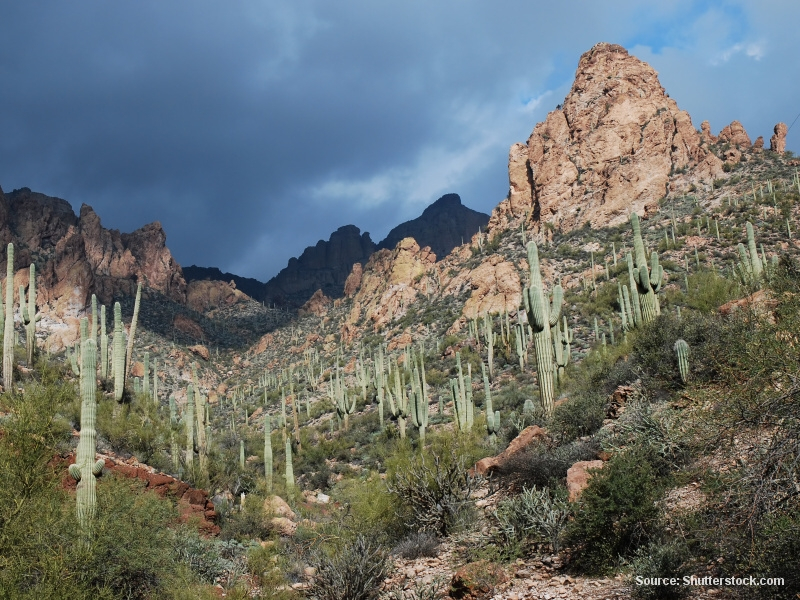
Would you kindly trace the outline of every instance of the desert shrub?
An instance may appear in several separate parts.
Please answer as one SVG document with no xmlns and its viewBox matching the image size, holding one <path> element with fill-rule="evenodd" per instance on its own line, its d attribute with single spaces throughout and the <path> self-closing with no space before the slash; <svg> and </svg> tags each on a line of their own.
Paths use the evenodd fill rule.
<svg viewBox="0 0 800 600">
<path fill-rule="evenodd" d="M 631 400 L 613 429 L 603 430 L 602 445 L 613 452 L 635 447 L 645 454 L 649 462 L 660 476 L 665 476 L 684 464 L 689 455 L 688 446 L 684 439 L 684 434 L 680 427 L 681 415 L 664 404 L 656 406 L 640 399 Z"/>
<path fill-rule="evenodd" d="M 420 531 L 411 534 L 399 542 L 394 548 L 392 553 L 400 556 L 406 559 L 416 559 L 422 557 L 434 557 L 438 556 L 440 543 L 436 535 L 429 532 Z"/>
<path fill-rule="evenodd" d="M 648 544 L 638 549 L 631 562 L 631 576 L 629 582 L 632 598 L 639 600 L 676 600 L 686 597 L 691 590 L 689 586 L 677 585 L 648 585 L 637 583 L 636 578 L 641 578 L 641 581 L 675 577 L 681 580 L 683 576 L 690 574 L 688 561 L 691 560 L 689 550 L 685 544 L 678 540 L 653 540 Z"/>
<path fill-rule="evenodd" d="M 475 440 L 466 436 L 453 436 L 445 434 L 432 440 L 431 447 L 421 452 L 402 452 L 390 466 L 386 482 L 389 492 L 398 498 L 408 511 L 410 516 L 409 528 L 432 532 L 444 537 L 463 524 L 474 508 L 469 496 L 478 486 L 479 478 L 469 474 L 468 470 L 481 455 L 475 445 Z"/>
<path fill-rule="evenodd" d="M 588 391 L 576 393 L 572 398 L 556 407 L 547 424 L 548 431 L 559 440 L 566 441 L 593 434 L 601 427 L 605 416 L 605 405 L 607 401 L 607 395 L 595 392 Z"/>
<path fill-rule="evenodd" d="M 330 493 L 346 508 L 350 529 L 369 535 L 374 535 L 377 531 L 391 539 L 399 539 L 406 531 L 406 512 L 395 495 L 389 493 L 385 483 L 376 473 L 371 473 L 367 478 L 354 478 L 341 480 Z"/>
<path fill-rule="evenodd" d="M 513 544 L 528 538 L 538 541 L 547 541 L 555 554 L 559 553 L 561 540 L 571 511 L 563 492 L 554 491 L 548 488 L 532 488 L 523 490 L 521 494 L 510 498 L 500 503 L 494 515 L 498 523 L 500 532 L 506 544 Z"/>
<path fill-rule="evenodd" d="M 526 451 L 513 456 L 497 469 L 497 474 L 502 485 L 518 490 L 526 488 L 556 486 L 561 485 L 566 477 L 567 471 L 575 462 L 595 459 L 599 450 L 599 444 L 593 440 L 573 442 L 552 448 L 545 444 L 539 444 Z"/>
<path fill-rule="evenodd" d="M 171 533 L 167 526 L 177 515 L 172 504 L 151 493 L 141 493 L 141 482 L 107 477 L 97 485 L 97 502 L 98 510 L 93 524 L 91 541 L 86 551 L 79 551 L 75 558 L 74 571 L 85 585 L 91 589 L 111 591 L 115 597 L 134 598 L 148 598 L 168 585 L 175 566 Z"/>
<path fill-rule="evenodd" d="M 379 587 L 389 571 L 388 553 L 374 537 L 359 535 L 352 540 L 347 541 L 329 554 L 320 549 L 311 559 L 311 565 L 317 570 L 310 588 L 311 595 L 319 600 L 366 600 L 377 597 Z"/>
<path fill-rule="evenodd" d="M 693 312 L 684 315 L 679 319 L 673 313 L 663 313 L 647 325 L 632 332 L 632 350 L 630 359 L 634 367 L 640 371 L 642 381 L 653 393 L 681 387 L 676 354 L 674 347 L 676 340 L 683 339 L 690 345 L 690 378 L 699 381 L 709 380 L 716 375 L 716 353 L 711 350 L 717 344 L 721 334 L 722 320 L 715 315 L 705 315 Z"/>
<path fill-rule="evenodd" d="M 241 542 L 249 539 L 256 538 L 264 540 L 269 538 L 271 534 L 271 529 L 263 509 L 264 498 L 255 494 L 247 494 L 242 510 L 230 510 L 221 521 L 221 528 L 220 537 L 224 540 L 236 540 Z"/>
<path fill-rule="evenodd" d="M 627 452 L 616 456 L 591 478 L 587 487 L 582 492 L 574 518 L 568 528 L 567 537 L 575 552 L 574 565 L 580 570 L 590 573 L 606 573 L 612 570 L 620 558 L 630 556 L 641 546 L 648 542 L 648 536 L 657 523 L 658 509 L 654 503 L 660 492 L 653 469 L 648 461 L 640 453 Z"/>
<path fill-rule="evenodd" d="M 233 562 L 223 557 L 218 549 L 219 543 L 215 540 L 200 536 L 195 528 L 183 527 L 174 532 L 174 550 L 177 560 L 186 565 L 197 577 L 201 581 L 207 583 L 214 583 L 222 578 L 226 572 L 233 570 Z"/>
</svg>

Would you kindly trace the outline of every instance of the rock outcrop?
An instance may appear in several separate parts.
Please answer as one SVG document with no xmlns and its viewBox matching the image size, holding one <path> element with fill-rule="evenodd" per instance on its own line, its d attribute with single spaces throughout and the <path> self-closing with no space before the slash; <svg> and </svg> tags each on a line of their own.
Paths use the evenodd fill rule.
<svg viewBox="0 0 800 600">
<path fill-rule="evenodd" d="M 228 272 L 223 272 L 219 269 L 214 267 L 203 267 L 193 265 L 182 268 L 184 277 L 188 285 L 195 281 L 218 281 L 227 283 L 231 282 L 235 283 L 235 288 L 246 294 L 250 297 L 259 301 L 264 298 L 265 287 L 264 283 L 253 278 L 242 277 Z"/>
<path fill-rule="evenodd" d="M 378 244 L 378 248 L 393 250 L 400 241 L 406 238 L 413 238 L 420 247 L 428 247 L 440 259 L 446 256 L 457 246 L 469 241 L 479 229 L 485 230 L 490 216 L 473 210 L 463 205 L 458 194 L 451 193 L 443 196 L 427 207 L 419 217 L 401 224 L 391 230 L 385 239 Z"/>
<path fill-rule="evenodd" d="M 74 317 L 85 308 L 93 292 L 101 303 L 108 304 L 116 297 L 135 294 L 137 282 L 179 303 L 186 302 L 186 286 L 181 269 L 166 246 L 166 235 L 159 222 L 151 223 L 131 233 L 124 233 L 103 228 L 99 217 L 90 206 L 83 204 L 78 217 L 66 201 L 23 188 L 6 194 L 0 193 L 0 254 L 4 270 L 7 243 L 13 242 L 15 246 L 15 265 L 18 270 L 27 270 L 32 261 L 36 263 L 38 275 L 39 299 L 44 316 L 62 321 Z"/>
<path fill-rule="evenodd" d="M 234 287 L 230 284 L 223 281 L 213 280 L 194 280 L 187 285 L 186 300 L 186 304 L 192 309 L 200 313 L 205 313 L 216 308 L 223 306 L 230 306 L 241 302 L 245 302 L 249 299 L 247 295 Z"/>
<path fill-rule="evenodd" d="M 116 475 L 141 481 L 145 490 L 154 492 L 160 496 L 172 498 L 177 503 L 181 521 L 192 521 L 196 523 L 200 531 L 207 535 L 218 535 L 221 531 L 217 524 L 218 514 L 206 491 L 192 487 L 187 483 L 166 474 L 158 472 L 148 465 L 138 462 L 135 458 L 123 459 L 114 455 L 97 455 L 105 461 L 105 470 Z M 74 490 L 78 483 L 66 473 L 66 467 L 75 461 L 74 452 L 64 457 L 57 457 L 56 461 L 63 470 L 62 486 L 68 490 Z"/>
<path fill-rule="evenodd" d="M 421 248 L 413 238 L 407 238 L 398 243 L 393 251 L 383 249 L 373 254 L 363 269 L 360 286 L 353 296 L 354 306 L 357 310 L 352 311 L 349 320 L 351 325 L 363 315 L 376 331 L 387 324 L 393 319 L 403 315 L 419 294 L 436 288 L 436 257 L 428 247 Z"/>
<path fill-rule="evenodd" d="M 291 258 L 287 266 L 276 276 L 266 283 L 263 299 L 267 302 L 298 307 L 308 300 L 315 291 L 320 288 L 326 297 L 337 298 L 342 296 L 345 282 L 355 263 L 365 263 L 376 249 L 368 233 L 361 234 L 359 228 L 353 225 L 345 225 L 332 234 L 328 241 L 319 240 L 316 246 L 307 247 L 299 258 Z"/>
<path fill-rule="evenodd" d="M 490 229 L 516 226 L 524 219 L 536 232 L 546 221 L 566 231 L 590 222 L 594 227 L 627 221 L 631 211 L 647 214 L 669 190 L 671 173 L 691 167 L 697 177 L 709 179 L 723 174 L 721 161 L 705 148 L 687 113 L 681 110 L 660 85 L 656 71 L 618 45 L 600 43 L 581 56 L 573 85 L 563 104 L 548 114 L 544 122 L 537 124 L 526 144 L 514 143 L 509 152 L 509 195 L 494 211 L 489 224 Z"/>
<path fill-rule="evenodd" d="M 785 152 L 786 146 L 786 136 L 788 132 L 788 128 L 786 124 L 782 122 L 779 123 L 774 126 L 774 133 L 770 140 L 770 150 L 781 153 Z"/>
<path fill-rule="evenodd" d="M 718 142 L 726 142 L 738 147 L 741 149 L 747 149 L 751 147 L 751 141 L 747 133 L 742 124 L 738 121 L 734 120 L 731 124 L 722 129 L 718 137 Z"/>
</svg>

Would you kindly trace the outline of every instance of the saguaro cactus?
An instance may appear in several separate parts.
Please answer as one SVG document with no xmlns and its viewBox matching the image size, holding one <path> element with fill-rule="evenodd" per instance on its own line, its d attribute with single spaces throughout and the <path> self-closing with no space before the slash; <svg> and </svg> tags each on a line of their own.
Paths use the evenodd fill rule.
<svg viewBox="0 0 800 600">
<path fill-rule="evenodd" d="M 101 364 L 100 375 L 102 379 L 106 379 L 108 376 L 108 337 L 106 329 L 106 314 L 105 305 L 101 305 L 100 312 L 100 348 Z"/>
<path fill-rule="evenodd" d="M 485 368 L 482 364 L 483 370 L 483 377 L 485 396 L 486 425 L 488 434 L 492 443 L 496 440 L 496 435 L 499 431 L 500 425 L 500 412 L 493 409 L 489 378 L 487 376 Z"/>
<path fill-rule="evenodd" d="M 523 290 L 523 298 L 529 324 L 532 328 L 538 380 L 543 410 L 548 416 L 552 413 L 554 402 L 554 375 L 555 367 L 553 355 L 551 328 L 557 324 L 560 317 L 563 298 L 563 291 L 559 283 L 554 286 L 552 294 L 552 302 L 548 301 L 544 291 L 539 262 L 538 249 L 534 241 L 530 241 L 527 246 L 530 275 L 530 285 Z"/>
<path fill-rule="evenodd" d="M 141 290 L 142 286 L 140 281 L 137 286 L 137 290 L 135 299 L 134 308 L 127 345 L 125 367 L 124 376 L 125 380 L 129 376 L 132 362 L 133 352 L 133 348 L 135 333 L 137 327 L 141 296 Z"/>
<path fill-rule="evenodd" d="M 663 268 L 659 265 L 658 256 L 655 251 L 651 253 L 651 263 L 648 269 L 647 261 L 637 213 L 632 213 L 630 218 L 634 235 L 635 267 L 632 271 L 638 294 L 642 313 L 642 323 L 646 324 L 654 319 L 661 312 L 656 294 L 660 289 L 663 277 Z"/>
<path fill-rule="evenodd" d="M 184 423 L 186 430 L 187 445 L 186 446 L 186 464 L 190 471 L 194 463 L 194 430 L 195 426 L 194 403 L 195 403 L 193 386 L 190 384 L 187 388 L 187 400 L 186 409 L 184 415 Z"/>
<path fill-rule="evenodd" d="M 419 430 L 420 440 L 424 442 L 425 438 L 425 431 L 428 423 L 429 411 L 429 405 L 427 396 L 424 392 L 420 377 L 418 368 L 415 364 L 413 369 L 410 411 L 412 422 Z"/>
<path fill-rule="evenodd" d="M 680 376 L 683 383 L 686 383 L 689 377 L 689 365 L 688 361 L 689 347 L 688 343 L 682 339 L 678 339 L 674 346 L 677 356 Z"/>
<path fill-rule="evenodd" d="M 96 447 L 96 382 L 95 378 L 96 370 L 96 342 L 88 338 L 82 346 L 80 387 L 81 395 L 81 422 L 80 439 L 77 451 L 75 464 L 69 466 L 69 474 L 78 482 L 76 490 L 77 512 L 78 521 L 82 530 L 86 531 L 96 512 L 96 483 L 95 478 L 100 475 L 105 464 L 103 460 L 95 461 Z"/>
<path fill-rule="evenodd" d="M 271 438 L 271 419 L 269 414 L 265 414 L 264 419 L 264 456 L 265 476 L 267 485 L 267 489 L 271 494 L 273 487 L 273 456 Z"/>
<path fill-rule="evenodd" d="M 293 470 L 292 455 L 291 442 L 290 438 L 287 438 L 285 446 L 286 450 L 285 451 L 286 456 L 285 465 L 285 478 L 287 491 L 293 490 L 295 485 L 295 480 Z"/>
<path fill-rule="evenodd" d="M 4 387 L 7 392 L 12 390 L 13 380 L 13 361 L 14 339 L 14 312 L 13 308 L 14 296 L 14 287 L 13 283 L 14 275 L 14 246 L 10 242 L 7 247 L 7 267 L 5 305 L 4 339 L 3 350 L 3 381 Z"/>
<path fill-rule="evenodd" d="M 113 358 L 112 363 L 114 378 L 114 396 L 116 401 L 121 401 L 124 393 L 125 371 L 125 346 L 124 331 L 122 323 L 120 302 L 116 302 L 114 306 L 114 327 L 113 350 Z"/>
<path fill-rule="evenodd" d="M 36 322 L 42 319 L 42 315 L 36 312 L 36 294 L 35 271 L 35 264 L 31 263 L 29 271 L 29 276 L 28 299 L 25 303 L 24 290 L 20 297 L 20 303 L 23 322 L 26 328 L 26 346 L 27 362 L 30 368 L 33 364 L 34 356 L 36 345 Z"/>
</svg>

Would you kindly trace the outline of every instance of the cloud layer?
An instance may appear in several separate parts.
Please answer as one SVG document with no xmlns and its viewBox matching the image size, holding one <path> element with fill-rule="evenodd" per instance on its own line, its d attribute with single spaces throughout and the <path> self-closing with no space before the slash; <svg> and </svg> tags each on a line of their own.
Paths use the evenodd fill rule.
<svg viewBox="0 0 800 600">
<path fill-rule="evenodd" d="M 791 123 L 800 110 L 797 21 L 800 9 L 795 3 L 700 2 L 677 0 L 650 7 L 632 0 L 603 3 L 576 1 L 552 9 L 521 1 L 504 2 L 503 9 L 475 0 L 392 3 L 361 1 L 285 0 L 221 3 L 208 0 L 143 1 L 131 3 L 41 1 L 36 3 L 2 3 L 0 16 L 0 185 L 7 190 L 23 186 L 94 207 L 107 226 L 129 231 L 155 219 L 162 222 L 179 263 L 213 266 L 264 280 L 275 274 L 289 259 L 345 223 L 354 223 L 380 240 L 397 222 L 412 218 L 443 193 L 458 192 L 467 206 L 487 212 L 507 193 L 506 154 L 511 143 L 526 140 L 533 126 L 567 94 L 580 54 L 601 40 L 620 43 L 656 68 L 667 91 L 698 123 L 707 118 L 716 132 L 735 118 L 743 122 L 751 136 L 769 136 L 776 121 Z M 788 137 L 788 148 L 800 150 L 800 125 L 795 125 Z"/>
</svg>

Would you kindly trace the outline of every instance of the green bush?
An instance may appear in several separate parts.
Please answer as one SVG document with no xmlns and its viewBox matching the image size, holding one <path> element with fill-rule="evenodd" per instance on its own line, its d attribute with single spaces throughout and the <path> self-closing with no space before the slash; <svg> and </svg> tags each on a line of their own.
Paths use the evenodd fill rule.
<svg viewBox="0 0 800 600">
<path fill-rule="evenodd" d="M 691 559 L 691 555 L 687 546 L 678 540 L 653 540 L 647 545 L 638 549 L 631 563 L 631 575 L 628 583 L 631 590 L 631 597 L 638 600 L 676 600 L 686 597 L 692 588 L 682 585 L 682 578 L 691 574 L 688 563 Z M 666 578 L 678 578 L 681 582 L 677 585 L 660 585 L 645 584 L 644 582 Z M 642 583 L 636 582 L 639 577 Z"/>
<path fill-rule="evenodd" d="M 410 529 L 428 531 L 444 537 L 454 530 L 464 526 L 474 510 L 470 495 L 478 486 L 478 478 L 469 474 L 468 470 L 482 455 L 477 436 L 442 434 L 430 438 L 431 445 L 420 452 L 413 452 L 408 445 L 388 464 L 386 484 L 391 494 L 395 495 L 410 514 L 407 525 Z"/>
<path fill-rule="evenodd" d="M 659 510 L 654 504 L 660 492 L 653 469 L 648 461 L 640 453 L 628 452 L 616 456 L 591 478 L 587 487 L 582 493 L 567 533 L 568 541 L 574 550 L 574 566 L 584 572 L 595 574 L 609 573 L 623 558 L 632 556 L 637 549 L 648 542 L 648 538 L 658 523 Z"/>
<path fill-rule="evenodd" d="M 321 550 L 311 559 L 311 565 L 317 570 L 310 590 L 311 595 L 319 600 L 367 600 L 377 597 L 380 585 L 389 572 L 388 551 L 373 537 L 358 535 L 355 539 L 346 542 L 329 554 Z"/>
</svg>

